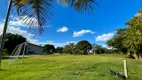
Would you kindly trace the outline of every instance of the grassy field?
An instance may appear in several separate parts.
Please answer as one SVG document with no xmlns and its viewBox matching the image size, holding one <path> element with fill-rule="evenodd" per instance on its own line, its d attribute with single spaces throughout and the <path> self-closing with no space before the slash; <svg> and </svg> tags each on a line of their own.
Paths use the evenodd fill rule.
<svg viewBox="0 0 142 80">
<path fill-rule="evenodd" d="M 20 60 L 18 60 L 13 64 L 9 66 L 6 59 L 5 58 L 2 62 L 2 68 L 3 68 L 0 72 L 0 80 L 119 80 L 119 78 L 110 76 L 109 72 L 109 68 L 117 72 L 123 72 L 123 60 L 126 59 L 128 62 L 129 80 L 142 80 L 142 61 L 124 58 L 124 56 L 116 55 L 85 55 L 87 56 L 79 55 L 45 55 L 37 56 L 39 55 L 34 55 L 32 56 L 24 59 L 24 65 L 20 64 Z"/>
</svg>

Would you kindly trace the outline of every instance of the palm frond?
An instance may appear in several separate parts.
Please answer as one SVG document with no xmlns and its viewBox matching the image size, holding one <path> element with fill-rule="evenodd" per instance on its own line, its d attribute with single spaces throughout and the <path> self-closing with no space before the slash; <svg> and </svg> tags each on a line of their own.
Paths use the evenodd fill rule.
<svg viewBox="0 0 142 80">
<path fill-rule="evenodd" d="M 41 34 L 43 30 L 43 27 L 46 26 L 47 26 L 47 20 L 51 19 L 50 18 L 50 16 L 52 16 L 53 5 L 55 1 L 55 0 L 13 0 L 13 5 L 15 9 L 16 7 L 16 11 L 19 17 L 20 15 L 22 20 L 23 18 L 23 22 L 28 23 L 28 25 L 30 29 L 31 30 L 35 32 L 37 32 L 37 34 Z M 94 13 L 95 9 L 95 6 L 98 5 L 97 0 L 57 0 L 59 3 L 63 3 L 62 4 L 67 6 L 68 4 L 71 8 L 72 6 L 76 11 L 81 12 L 85 12 Z"/>
<path fill-rule="evenodd" d="M 99 5 L 97 1 L 98 0 L 58 0 L 58 2 L 64 4 L 62 5 L 68 6 L 66 5 L 73 7 L 76 11 L 81 12 L 85 12 L 94 13 L 95 11 L 95 7 Z"/>
<path fill-rule="evenodd" d="M 52 11 L 54 2 L 54 0 L 13 0 L 16 2 L 13 2 L 14 6 L 15 7 L 18 14 L 18 16 L 23 16 L 21 17 L 23 20 L 23 22 L 28 23 L 29 28 L 33 31 L 33 28 L 35 32 L 38 32 L 35 34 L 41 34 L 43 30 L 43 27 L 47 26 L 47 20 L 49 20 L 52 15 Z M 26 17 L 23 17 L 24 16 Z"/>
</svg>

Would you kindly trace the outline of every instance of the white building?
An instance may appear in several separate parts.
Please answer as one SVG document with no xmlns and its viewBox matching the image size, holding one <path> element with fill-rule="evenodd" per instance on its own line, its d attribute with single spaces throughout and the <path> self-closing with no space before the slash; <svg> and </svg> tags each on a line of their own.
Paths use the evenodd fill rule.
<svg viewBox="0 0 142 80">
<path fill-rule="evenodd" d="M 43 54 L 43 50 L 42 46 L 36 45 L 31 43 L 27 43 L 26 54 Z"/>
</svg>

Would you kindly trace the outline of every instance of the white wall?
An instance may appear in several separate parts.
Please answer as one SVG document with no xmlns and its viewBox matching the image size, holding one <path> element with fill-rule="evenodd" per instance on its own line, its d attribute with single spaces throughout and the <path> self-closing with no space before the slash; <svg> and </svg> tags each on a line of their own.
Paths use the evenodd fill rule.
<svg viewBox="0 0 142 80">
<path fill-rule="evenodd" d="M 29 52 L 33 52 L 33 54 L 43 54 L 43 52 L 42 47 L 36 45 L 30 44 L 28 44 L 26 53 L 29 54 L 31 53 Z"/>
</svg>

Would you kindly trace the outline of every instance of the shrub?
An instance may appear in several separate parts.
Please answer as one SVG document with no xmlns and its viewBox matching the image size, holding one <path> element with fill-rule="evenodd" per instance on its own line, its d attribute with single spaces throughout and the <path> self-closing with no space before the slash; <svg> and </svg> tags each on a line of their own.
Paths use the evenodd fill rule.
<svg viewBox="0 0 142 80">
<path fill-rule="evenodd" d="M 4 57 L 8 56 L 8 50 L 7 49 L 3 49 L 2 57 Z"/>
</svg>

